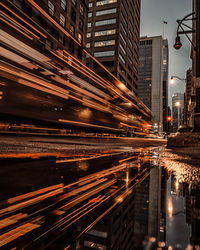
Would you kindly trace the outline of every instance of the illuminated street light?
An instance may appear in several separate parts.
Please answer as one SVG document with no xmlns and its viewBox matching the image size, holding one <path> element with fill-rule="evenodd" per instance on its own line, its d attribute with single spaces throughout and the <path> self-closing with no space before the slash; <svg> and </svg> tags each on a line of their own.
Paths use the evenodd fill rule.
<svg viewBox="0 0 200 250">
<path fill-rule="evenodd" d="M 174 84 L 175 80 L 174 82 L 174 78 L 178 78 L 177 79 L 182 81 L 186 81 L 186 79 L 185 78 L 181 78 L 177 76 L 171 76 L 170 81 L 171 84 Z"/>
<path fill-rule="evenodd" d="M 176 107 L 180 107 L 180 102 L 176 102 L 175 105 Z"/>
</svg>

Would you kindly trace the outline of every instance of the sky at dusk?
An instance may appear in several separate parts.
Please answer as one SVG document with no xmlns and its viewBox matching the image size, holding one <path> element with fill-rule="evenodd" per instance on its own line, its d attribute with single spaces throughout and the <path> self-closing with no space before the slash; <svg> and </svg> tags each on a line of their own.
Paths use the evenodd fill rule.
<svg viewBox="0 0 200 250">
<path fill-rule="evenodd" d="M 164 38 L 168 38 L 169 48 L 169 80 L 171 75 L 176 75 L 182 78 L 186 78 L 186 70 L 191 66 L 190 51 L 190 43 L 184 35 L 181 36 L 181 41 L 183 45 L 180 50 L 175 50 L 173 47 L 176 35 L 177 24 L 176 20 L 184 17 L 188 14 L 192 12 L 192 0 L 141 0 L 142 7 L 141 8 L 141 36 L 157 36 L 163 34 L 163 20 L 167 21 L 164 30 Z M 168 91 L 169 97 L 169 106 L 171 106 L 171 98 L 174 92 L 184 92 L 184 82 L 176 79 L 174 85 L 169 85 Z"/>
</svg>

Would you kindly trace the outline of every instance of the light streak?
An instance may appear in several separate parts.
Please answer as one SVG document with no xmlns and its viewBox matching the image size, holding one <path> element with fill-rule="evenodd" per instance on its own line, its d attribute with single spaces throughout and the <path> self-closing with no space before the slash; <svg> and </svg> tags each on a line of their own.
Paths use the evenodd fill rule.
<svg viewBox="0 0 200 250">
<path fill-rule="evenodd" d="M 82 45 L 72 36 L 60 25 L 48 14 L 37 4 L 36 5 L 35 1 L 31 0 L 27 0 L 31 5 L 37 9 L 37 11 L 38 11 L 47 19 L 53 24 L 68 37 L 70 37 L 74 42 L 80 46 Z"/>
<path fill-rule="evenodd" d="M 6 17 L 14 22 L 20 27 L 26 31 L 28 33 L 29 33 L 37 39 L 41 38 L 39 37 L 29 30 L 23 26 L 18 22 L 6 14 L 2 11 L 0 11 L 0 13 L 4 15 Z"/>
<path fill-rule="evenodd" d="M 0 16 L 0 20 L 1 20 L 5 23 L 13 28 L 19 32 L 23 35 L 30 39 L 30 40 L 34 40 L 33 39 L 32 37 L 28 35 L 24 32 L 18 28 L 14 25 L 7 21 L 1 17 Z"/>
<path fill-rule="evenodd" d="M 11 204 L 21 200 L 29 198 L 33 196 L 34 196 L 50 191 L 54 189 L 58 189 L 63 187 L 64 186 L 63 182 L 62 184 L 59 184 L 43 188 L 44 189 L 40 189 L 36 191 L 31 192 L 18 196 L 11 198 L 7 200 L 8 204 Z"/>
<path fill-rule="evenodd" d="M 32 25 L 25 20 L 20 16 L 18 15 L 13 11 L 5 5 L 2 3 L 0 3 L 0 5 L 1 5 L 11 13 L 19 19 L 25 23 L 38 33 L 45 38 L 47 38 L 47 36 L 45 35 Z"/>
<path fill-rule="evenodd" d="M 119 129 L 105 126 L 94 124 L 82 122 L 75 121 L 69 120 L 65 120 L 60 118 L 59 120 L 58 118 L 58 121 L 63 123 L 72 124 L 74 125 L 87 127 L 96 128 L 109 130 L 118 131 L 124 131 L 121 129 Z"/>
</svg>

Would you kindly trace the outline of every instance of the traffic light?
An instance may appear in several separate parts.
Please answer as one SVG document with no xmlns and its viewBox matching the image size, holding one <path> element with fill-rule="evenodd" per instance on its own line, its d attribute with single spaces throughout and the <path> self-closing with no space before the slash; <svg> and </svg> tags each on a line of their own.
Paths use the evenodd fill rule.
<svg viewBox="0 0 200 250">
<path fill-rule="evenodd" d="M 167 120 L 169 123 L 172 119 L 172 117 L 171 116 L 167 116 Z"/>
</svg>

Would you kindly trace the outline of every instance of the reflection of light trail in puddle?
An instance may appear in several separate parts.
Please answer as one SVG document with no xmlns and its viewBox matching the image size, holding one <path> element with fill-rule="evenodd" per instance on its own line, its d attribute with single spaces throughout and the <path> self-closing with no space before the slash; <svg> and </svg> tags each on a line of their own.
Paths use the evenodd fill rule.
<svg viewBox="0 0 200 250">
<path fill-rule="evenodd" d="M 115 196 L 117 194 L 119 195 L 114 199 L 114 203 L 103 213 L 93 222 L 87 227 L 76 237 L 75 241 L 81 237 L 81 235 L 82 235 L 87 232 L 96 224 L 116 206 L 120 203 L 122 203 L 126 197 L 130 195 L 135 187 L 137 185 L 143 181 L 149 175 L 151 171 L 145 170 L 142 171 L 141 175 L 144 174 L 140 180 L 139 182 L 133 183 L 127 190 L 127 184 L 124 185 L 118 189 L 113 193 L 107 197 L 106 197 L 104 201 L 111 198 L 111 196 Z M 129 184 L 133 182 L 138 176 L 136 176 L 130 180 L 129 183 Z M 119 192 L 125 188 L 126 187 L 125 191 L 121 194 L 118 194 Z M 70 248 L 72 246 L 68 245 L 65 249 L 66 250 Z M 62 230 L 66 229 L 66 227 L 63 229 Z"/>
<path fill-rule="evenodd" d="M 173 212 L 173 208 L 172 199 L 173 198 L 169 197 L 168 204 L 168 212 L 169 218 L 172 218 Z"/>
<path fill-rule="evenodd" d="M 72 188 L 75 184 L 79 187 L 64 194 L 59 196 L 54 202 L 40 209 L 39 212 L 43 211 L 55 205 L 59 202 L 73 196 L 76 198 L 74 198 L 55 210 L 54 209 L 51 213 L 63 216 L 67 210 L 73 207 L 81 202 L 85 201 L 96 194 L 104 190 L 107 190 L 103 197 L 99 196 L 90 200 L 84 205 L 79 208 L 68 214 L 58 221 L 50 228 L 34 240 L 39 239 L 53 230 L 56 229 L 63 231 L 71 225 L 93 210 L 98 206 L 103 203 L 110 200 L 113 196 L 114 200 L 114 204 L 105 212 L 107 214 L 113 207 L 122 202 L 131 193 L 133 188 L 139 182 L 133 183 L 131 187 L 127 186 L 139 176 L 137 174 L 133 179 L 129 179 L 129 173 L 127 168 L 132 168 L 124 162 L 117 166 L 95 173 L 83 178 L 78 181 L 71 184 L 65 186 L 62 184 L 60 184 L 48 187 L 12 198 L 7 201 L 7 204 L 14 204 L 4 209 L 0 210 L 0 214 L 4 215 L 8 214 L 37 203 L 41 202 L 50 197 L 56 196 L 61 193 L 66 189 Z M 17 215 L 12 218 L 12 216 L 7 218 L 6 221 L 1 220 L 2 225 L 14 224 L 22 219 L 22 218 L 27 220 L 30 216 L 36 215 L 39 211 L 35 211 L 30 214 L 24 214 L 17 216 Z M 107 189 L 116 182 L 115 174 L 118 172 L 126 175 L 125 184 L 118 188 L 114 191 Z M 8 242 L 12 241 L 12 237 L 4 233 L 4 236 Z M 36 227 L 31 227 L 30 231 L 27 227 L 27 232 L 32 231 L 33 229 L 38 227 L 42 223 L 38 223 Z M 144 178 L 141 176 L 148 170 L 144 169 L 139 175 L 140 177 Z M 107 176 L 113 177 L 110 180 L 104 177 Z M 21 235 L 16 234 L 15 237 L 16 238 L 20 237 Z M 118 194 L 123 190 L 124 188 L 124 192 L 122 194 Z M 130 157 L 124 160 L 130 161 Z M 22 223 L 21 225 L 27 225 Z M 9 218 L 12 219 L 10 222 Z"/>
</svg>

